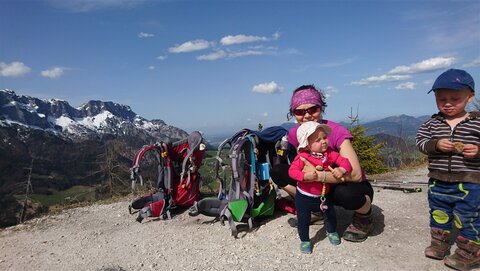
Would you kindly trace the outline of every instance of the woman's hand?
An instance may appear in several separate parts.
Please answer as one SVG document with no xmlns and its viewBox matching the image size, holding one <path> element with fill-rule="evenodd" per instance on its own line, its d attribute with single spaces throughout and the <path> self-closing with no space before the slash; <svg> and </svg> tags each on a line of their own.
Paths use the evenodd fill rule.
<svg viewBox="0 0 480 271">
<path fill-rule="evenodd" d="M 344 168 L 340 167 L 333 168 L 329 166 L 329 170 L 331 171 L 334 178 L 338 179 L 343 181 L 344 179 L 343 177 L 346 171 Z"/>
<path fill-rule="evenodd" d="M 303 168 L 303 172 L 310 172 L 315 171 L 315 167 L 306 159 L 305 158 L 300 156 L 299 159 L 303 162 L 304 166 Z"/>
<path fill-rule="evenodd" d="M 321 166 L 316 166 L 316 167 L 303 157 L 300 157 L 300 159 L 304 164 L 303 172 L 305 173 L 304 180 L 307 181 L 325 182 L 328 183 L 339 183 L 340 179 L 333 177 L 332 173 L 324 170 Z M 315 175 L 310 175 L 311 173 L 315 173 Z M 312 176 L 316 176 L 315 180 Z M 309 176 L 308 177 L 305 175 L 309 174 Z M 309 180 L 306 179 L 308 178 Z"/>
<path fill-rule="evenodd" d="M 318 179 L 318 175 L 319 175 L 316 169 L 308 160 L 303 157 L 299 157 L 302 162 L 303 162 L 304 166 L 302 171 L 305 173 L 304 176 L 304 181 L 310 182 L 319 180 Z"/>
<path fill-rule="evenodd" d="M 317 181 L 318 177 L 317 171 L 311 171 L 309 172 L 305 172 L 304 177 L 304 181 L 308 182 L 312 182 Z"/>
</svg>

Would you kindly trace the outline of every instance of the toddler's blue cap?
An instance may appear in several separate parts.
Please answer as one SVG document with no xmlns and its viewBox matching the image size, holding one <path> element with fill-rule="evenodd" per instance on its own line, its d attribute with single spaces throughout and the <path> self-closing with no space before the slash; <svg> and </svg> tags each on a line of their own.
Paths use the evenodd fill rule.
<svg viewBox="0 0 480 271">
<path fill-rule="evenodd" d="M 435 81 L 431 89 L 428 93 L 435 91 L 438 89 L 443 89 L 462 90 L 466 88 L 464 87 L 469 87 L 473 93 L 475 91 L 474 86 L 474 81 L 471 75 L 464 70 L 456 69 L 449 69 L 440 75 Z"/>
</svg>

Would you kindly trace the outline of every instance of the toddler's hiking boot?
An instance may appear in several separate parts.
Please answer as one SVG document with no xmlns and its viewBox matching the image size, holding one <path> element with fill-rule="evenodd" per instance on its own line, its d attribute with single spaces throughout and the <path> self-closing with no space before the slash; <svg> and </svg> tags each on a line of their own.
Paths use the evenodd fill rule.
<svg viewBox="0 0 480 271">
<path fill-rule="evenodd" d="M 343 239 L 353 242 L 361 242 L 367 239 L 368 235 L 372 232 L 373 228 L 372 218 L 371 215 L 371 211 L 367 214 L 359 214 L 355 212 L 353 217 L 352 222 L 345 231 L 343 235 Z"/>
<path fill-rule="evenodd" d="M 457 248 L 454 254 L 444 257 L 444 264 L 454 269 L 463 271 L 465 270 L 469 270 L 480 267 L 480 245 L 476 244 L 472 241 L 465 238 L 459 235 L 456 240 Z"/>
<path fill-rule="evenodd" d="M 438 228 L 432 227 L 430 231 L 431 233 L 431 245 L 425 249 L 425 256 L 429 258 L 440 260 L 444 259 L 444 257 L 450 254 L 450 235 L 451 235 L 449 231 Z"/>
<path fill-rule="evenodd" d="M 339 245 L 341 243 L 341 239 L 338 233 L 336 232 L 332 232 L 334 233 L 327 233 L 327 236 L 329 240 L 332 245 Z"/>
<path fill-rule="evenodd" d="M 312 252 L 312 246 L 310 242 L 308 241 L 302 241 L 300 244 L 300 249 L 301 253 L 307 254 L 311 254 Z"/>
</svg>

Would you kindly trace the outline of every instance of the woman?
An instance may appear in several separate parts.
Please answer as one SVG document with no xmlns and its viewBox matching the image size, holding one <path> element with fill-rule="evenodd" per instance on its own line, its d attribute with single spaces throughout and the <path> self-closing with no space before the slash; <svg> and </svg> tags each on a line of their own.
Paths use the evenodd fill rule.
<svg viewBox="0 0 480 271">
<path fill-rule="evenodd" d="M 298 125 L 289 130 L 288 137 L 289 143 L 297 148 L 299 144 L 296 135 L 298 127 L 303 123 L 309 121 L 315 121 L 330 126 L 332 131 L 328 138 L 330 147 L 344 157 L 348 158 L 352 166 L 352 171 L 341 179 L 336 179 L 331 172 L 327 172 L 325 181 L 332 184 L 331 194 L 333 195 L 333 203 L 346 209 L 355 211 L 352 222 L 344 233 L 343 238 L 348 241 L 359 242 L 364 241 L 373 229 L 371 214 L 371 203 L 373 199 L 373 190 L 370 184 L 366 179 L 361 169 L 359 161 L 355 151 L 351 143 L 352 136 L 346 128 L 334 122 L 322 119 L 322 115 L 326 106 L 324 94 L 312 85 L 302 85 L 294 91 L 291 99 L 289 115 L 295 117 Z M 280 164 L 272 168 L 270 173 L 273 181 L 285 191 L 293 197 L 295 197 L 296 191 L 296 181 L 289 177 L 288 172 L 289 166 Z M 312 165 L 307 161 L 303 161 L 307 167 Z M 318 175 L 323 179 L 323 173 Z"/>
</svg>

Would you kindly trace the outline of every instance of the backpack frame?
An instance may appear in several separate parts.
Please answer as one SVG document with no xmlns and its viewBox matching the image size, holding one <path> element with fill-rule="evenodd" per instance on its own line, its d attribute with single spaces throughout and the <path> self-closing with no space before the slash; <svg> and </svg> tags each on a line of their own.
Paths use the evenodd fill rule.
<svg viewBox="0 0 480 271">
<path fill-rule="evenodd" d="M 133 164 L 131 170 L 132 192 L 135 192 L 135 187 L 138 181 L 143 186 L 144 182 L 141 172 L 141 162 L 145 155 L 150 151 L 154 153 L 158 169 L 157 182 L 154 192 L 135 199 L 129 206 L 129 213 L 132 214 L 138 213 L 137 221 L 140 222 L 147 217 L 159 217 L 163 219 L 171 219 L 171 210 L 177 207 L 188 207 L 198 200 L 200 193 L 200 185 L 201 177 L 198 171 L 204 157 L 205 149 L 205 145 L 203 137 L 200 132 L 195 131 L 185 138 L 176 142 L 170 144 L 163 142 L 143 146 L 136 154 L 133 160 Z"/>
<path fill-rule="evenodd" d="M 232 236 L 237 237 L 238 233 L 238 225 L 234 222 L 241 222 L 248 223 L 248 230 L 252 229 L 254 219 L 273 215 L 276 197 L 276 189 L 270 179 L 269 170 L 276 163 L 288 163 L 286 150 L 282 149 L 280 142 L 287 132 L 284 128 L 277 126 L 267 128 L 261 132 L 244 129 L 240 130 L 231 137 L 224 140 L 219 146 L 217 151 L 215 167 L 216 178 L 220 184 L 217 198 L 205 198 L 194 204 L 190 210 L 189 215 L 202 214 L 215 217 L 215 221 L 219 220 L 223 224 L 228 220 Z M 223 157 L 228 148 L 228 158 L 224 161 Z"/>
</svg>

